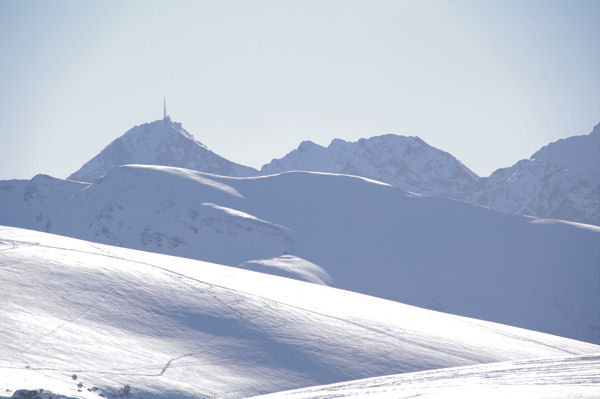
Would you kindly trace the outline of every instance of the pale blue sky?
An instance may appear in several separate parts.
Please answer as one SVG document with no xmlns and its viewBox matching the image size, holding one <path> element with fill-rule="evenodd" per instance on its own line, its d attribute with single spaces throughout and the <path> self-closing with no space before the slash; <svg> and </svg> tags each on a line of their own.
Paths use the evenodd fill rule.
<svg viewBox="0 0 600 399">
<path fill-rule="evenodd" d="M 162 118 L 162 98 L 166 95 L 170 115 L 208 147 L 231 160 L 256 167 L 288 152 L 307 139 L 326 146 L 334 137 L 349 140 L 389 133 L 419 136 L 432 145 L 451 153 L 481 176 L 525 158 L 550 141 L 576 134 L 587 134 L 600 119 L 600 1 L 307 1 L 0 1 L 0 179 L 29 178 L 40 172 L 64 178 L 132 126 Z"/>
</svg>

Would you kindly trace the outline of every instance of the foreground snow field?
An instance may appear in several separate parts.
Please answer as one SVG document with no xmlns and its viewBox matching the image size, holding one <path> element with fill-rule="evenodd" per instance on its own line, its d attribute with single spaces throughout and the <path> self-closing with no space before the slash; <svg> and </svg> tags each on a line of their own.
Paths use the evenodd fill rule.
<svg viewBox="0 0 600 399">
<path fill-rule="evenodd" d="M 425 197 L 405 192 L 383 183 L 352 176 L 305 172 L 291 172 L 266 177 L 232 178 L 169 167 L 130 165 L 113 169 L 101 179 L 89 184 L 38 176 L 30 181 L 0 181 L 0 224 L 41 230 L 102 243 L 175 255 L 296 278 L 432 309 L 536 330 L 600 344 L 600 227 L 504 214 L 484 208 L 446 199 Z"/>
<path fill-rule="evenodd" d="M 430 399 L 452 398 L 493 399 L 518 398 L 537 399 L 556 399 L 583 398 L 596 399 L 600 396 L 600 354 L 572 357 L 505 362 L 482 365 L 453 368 L 379 377 L 283 392 L 257 397 L 253 399 L 300 399 L 345 398 L 358 397 L 372 399 L 394 398 L 399 399 L 417 398 Z"/>
<path fill-rule="evenodd" d="M 43 388 L 61 394 L 98 399 L 100 394 L 109 396 L 128 384 L 135 397 L 241 397 L 374 376 L 511 360 L 571 356 L 600 352 L 600 346 L 541 333 L 437 312 L 315 284 L 187 259 L 102 245 L 49 234 L 8 227 L 0 227 L 0 280 L 3 286 L 0 301 L 0 390 Z"/>
</svg>

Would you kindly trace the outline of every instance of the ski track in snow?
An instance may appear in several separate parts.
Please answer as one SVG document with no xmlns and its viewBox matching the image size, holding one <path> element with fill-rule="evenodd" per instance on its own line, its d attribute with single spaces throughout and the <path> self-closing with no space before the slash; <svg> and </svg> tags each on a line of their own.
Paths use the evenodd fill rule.
<svg viewBox="0 0 600 399">
<path fill-rule="evenodd" d="M 61 337 L 60 331 L 66 329 L 65 338 L 78 329 L 82 322 L 85 325 L 95 320 L 95 316 L 82 321 L 86 316 L 96 314 L 95 310 L 102 308 L 99 314 L 108 314 L 111 320 L 121 313 L 119 301 L 131 302 L 131 309 L 136 309 L 135 303 L 145 296 L 136 296 L 130 297 L 124 289 L 132 284 L 132 278 L 136 278 L 136 284 L 141 284 L 145 279 L 143 273 L 149 272 L 148 276 L 153 276 L 149 281 L 163 282 L 177 292 L 178 287 L 187 287 L 184 295 L 192 295 L 205 301 L 214 303 L 206 314 L 210 315 L 211 309 L 217 310 L 218 314 L 236 321 L 237 330 L 250 332 L 250 336 L 242 339 L 252 339 L 252 332 L 257 331 L 253 319 L 258 316 L 259 320 L 265 317 L 271 318 L 271 322 L 276 322 L 279 315 L 300 315 L 302 322 L 307 324 L 297 325 L 298 332 L 282 329 L 283 336 L 275 337 L 275 342 L 284 343 L 281 339 L 289 336 L 295 345 L 307 342 L 312 351 L 333 354 L 343 354 L 351 358 L 341 359 L 342 363 L 330 363 L 341 370 L 346 369 L 344 362 L 356 359 L 368 362 L 363 365 L 368 370 L 371 358 L 369 346 L 363 347 L 356 340 L 368 342 L 377 342 L 376 358 L 380 364 L 393 364 L 403 357 L 397 357 L 401 354 L 406 357 L 402 361 L 407 362 L 411 359 L 422 362 L 429 367 L 435 367 L 435 354 L 444 364 L 476 364 L 486 357 L 502 356 L 499 351 L 501 347 L 496 346 L 485 356 L 480 355 L 471 347 L 467 342 L 461 343 L 450 340 L 446 343 L 442 344 L 432 337 L 416 337 L 414 327 L 409 325 L 391 324 L 377 318 L 370 319 L 365 313 L 357 313 L 347 310 L 339 314 L 332 310 L 338 305 L 331 306 L 327 303 L 334 298 L 338 301 L 347 296 L 348 299 L 361 298 L 390 307 L 396 305 L 392 302 L 376 299 L 340 290 L 247 271 L 203 263 L 195 261 L 107 246 L 51 235 L 10 228 L 0 228 L 0 256 L 1 261 L 0 274 L 6 268 L 14 270 L 31 267 L 32 272 L 36 271 L 36 265 L 47 264 L 47 268 L 40 268 L 40 272 L 48 269 L 48 277 L 54 276 L 52 268 L 69 272 L 69 267 L 73 267 L 74 276 L 84 271 L 78 267 L 84 266 L 86 271 L 80 278 L 102 278 L 108 283 L 102 291 L 89 291 L 94 295 L 87 298 L 75 297 L 73 304 L 77 310 L 73 317 L 65 318 L 55 326 L 35 338 L 24 347 L 12 354 L 10 362 L 0 365 L 0 370 L 7 372 L 13 371 L 19 373 L 38 373 L 47 379 L 43 381 L 54 381 L 58 384 L 69 380 L 71 373 L 83 374 L 82 379 L 88 384 L 98 384 L 105 389 L 112 389 L 110 385 L 93 381 L 101 376 L 103 381 L 114 381 L 112 387 L 124 383 L 124 378 L 136 378 L 135 386 L 146 387 L 143 392 L 152 392 L 153 387 L 165 387 L 160 389 L 173 395 L 172 387 L 164 384 L 170 381 L 180 383 L 190 380 L 183 377 L 191 370 L 208 370 L 220 370 L 221 368 L 238 367 L 236 352 L 224 353 L 215 357 L 214 348 L 227 348 L 230 344 L 219 346 L 220 339 L 218 335 L 204 337 L 200 346 L 195 345 L 198 350 L 190 350 L 182 347 L 180 352 L 172 351 L 176 346 L 166 346 L 159 357 L 152 357 L 143 362 L 124 364 L 120 367 L 118 361 L 113 362 L 112 367 L 105 367 L 109 364 L 105 362 L 99 367 L 87 367 L 94 362 L 85 363 L 86 367 L 72 363 L 72 367 L 64 367 L 64 363 L 57 363 L 57 367 L 44 366 L 44 362 L 38 359 L 39 353 L 48 353 Z M 598 348 L 597 346 L 526 331 L 479 321 L 409 307 L 405 308 L 399 307 L 397 312 L 424 312 L 421 317 L 441 318 L 440 323 L 452 320 L 459 322 L 474 332 L 481 332 L 488 339 L 494 336 L 511 344 L 506 349 L 515 356 L 520 358 L 528 353 L 526 348 L 536 349 L 532 353 L 553 353 L 557 355 L 561 353 L 570 354 L 579 353 L 582 348 Z M 194 396 L 239 397 L 260 393 L 259 386 L 245 384 L 242 379 L 230 387 L 212 388 L 208 390 L 196 390 L 194 394 L 184 395 L 186 397 Z M 328 299 L 323 299 L 324 304 L 316 307 L 313 302 L 308 302 L 309 306 L 303 306 L 301 301 L 294 299 L 299 295 L 307 298 L 314 297 L 314 291 L 332 296 Z M 278 284 L 290 285 L 300 292 L 291 296 L 286 295 L 270 294 L 272 287 L 276 289 Z M 266 279 L 269 283 L 258 290 L 255 282 L 248 290 L 243 288 L 248 277 L 251 281 Z M 238 276 L 234 286 L 216 282 L 232 281 L 230 276 L 224 279 L 215 278 L 213 274 L 222 272 L 232 276 Z M 271 391 L 289 387 L 290 382 L 283 380 L 273 380 Z M 265 371 L 260 371 L 264 364 L 256 363 L 256 372 L 261 374 L 262 378 L 270 378 L 268 374 L 276 371 L 272 370 L 265 375 Z M 102 265 L 101 274 L 94 274 L 94 270 L 90 265 Z M 330 329 L 335 339 L 319 334 Z M 7 238 L 17 232 L 27 239 Z M 201 312 L 201 309 L 190 309 L 191 315 Z M 24 281 L 37 278 L 32 273 Z M 275 323 L 273 331 L 279 331 L 280 326 Z M 128 264 L 141 266 L 141 268 L 127 267 Z M 43 343 L 44 349 L 40 352 L 37 348 Z M 259 339 L 266 340 L 267 336 L 258 335 Z M 203 265 L 210 268 L 206 271 L 201 271 Z M 170 291 L 155 291 L 166 295 Z M 419 360 L 422 354 L 426 354 L 425 360 Z M 257 315 L 255 309 L 261 309 L 262 313 Z M 303 351 L 302 347 L 296 347 L 295 351 Z M 193 264 L 200 268 L 188 269 Z M 284 372 L 279 378 L 284 378 L 288 372 Z M 40 289 L 35 287 L 33 293 L 37 293 Z M 301 386 L 311 385 L 304 381 Z M 133 272 L 140 277 L 131 277 Z M 402 332 L 409 328 L 408 335 Z M 347 299 L 339 303 L 348 304 Z M 126 319 L 130 313 L 121 316 Z M 122 267 L 110 266 L 114 263 Z M 154 307 L 143 311 L 153 311 Z M 185 308 L 181 314 L 185 318 Z M 443 331 L 443 323 L 438 327 Z M 523 349 L 513 349 L 522 345 Z M 410 313 L 409 319 L 416 316 Z M 42 323 L 35 328 L 44 327 Z M 100 257 L 108 262 L 99 261 Z M 151 273 L 150 270 L 154 270 L 159 273 Z M 87 291 L 75 291 L 83 294 Z M 69 310 L 61 314 L 70 314 Z M 189 269 L 193 274 L 186 274 Z M 261 331 L 260 335 L 270 330 Z M 146 345 L 155 346 L 154 342 Z M 161 276 L 169 276 L 164 280 Z M 291 319 L 295 324 L 299 321 Z M 57 274 L 62 279 L 63 274 Z M 90 298 L 93 303 L 87 303 Z M 161 315 L 167 310 L 161 310 Z M 262 349 L 269 349 L 267 345 Z M 180 389 L 188 390 L 189 387 Z M 179 317 L 176 313 L 173 317 Z M 276 351 L 278 346 L 273 347 Z M 68 328 L 72 325 L 74 329 Z"/>
<path fill-rule="evenodd" d="M 532 398 L 554 398 L 558 399 L 573 398 L 600 398 L 600 354 L 587 355 L 571 357 L 495 363 L 482 365 L 452 368 L 371 378 L 281 392 L 255 397 L 250 399 L 294 399 L 351 398 L 385 398 L 406 399 L 418 397 L 427 398 L 446 398 L 450 397 L 473 398 L 503 398 L 507 397 Z"/>
<path fill-rule="evenodd" d="M 434 349 L 440 351 L 440 348 L 437 348 L 431 345 L 419 344 L 406 340 L 382 330 L 349 320 L 336 317 L 304 308 L 284 303 L 260 296 L 254 295 L 264 301 L 299 310 L 324 317 L 329 318 L 361 328 L 399 341 L 407 344 L 419 346 L 428 349 Z M 185 280 L 189 280 L 211 287 L 217 287 L 221 289 L 245 295 L 250 295 L 250 293 L 228 287 L 213 284 L 149 263 L 132 260 L 129 261 L 154 268 L 176 276 Z M 91 311 L 97 304 L 103 300 L 114 291 L 114 286 L 106 293 L 93 305 L 89 307 L 79 315 L 70 320 L 66 321 L 49 332 L 43 335 L 22 352 L 18 355 L 25 353 L 46 337 L 54 333 L 64 326 L 78 319 L 82 316 Z M 236 309 L 231 306 L 220 298 L 213 294 L 212 297 L 233 313 L 238 314 L 243 321 L 243 315 Z M 444 353 L 454 356 L 461 357 L 460 353 L 452 351 L 447 351 L 441 350 Z M 66 250 L 63 248 L 39 244 L 37 246 L 61 250 Z M 109 258 L 122 259 L 107 253 L 99 254 Z M 97 255 L 97 253 L 87 251 L 73 250 L 67 250 Z M 163 368 L 163 372 L 157 375 L 162 375 L 170 362 Z M 177 357 L 176 359 L 192 355 L 188 354 Z M 466 360 L 471 360 L 470 358 L 462 357 Z M 539 342 L 535 342 L 545 345 L 545 343 Z M 95 372 L 92 370 L 85 370 L 91 372 Z M 555 349 L 562 350 L 558 348 L 552 347 Z M 190 286 L 196 287 L 194 284 Z M 94 248 L 99 248 L 95 245 Z"/>
<path fill-rule="evenodd" d="M 353 321 L 336 317 L 297 306 L 274 300 L 257 295 L 204 281 L 149 263 L 133 260 L 128 261 L 151 267 L 176 276 L 184 280 L 190 280 L 205 285 L 209 288 L 213 287 L 217 287 L 223 290 L 234 292 L 248 296 L 252 295 L 260 299 L 265 302 L 273 303 L 277 305 L 284 306 L 339 321 L 348 324 L 388 337 L 406 344 L 416 345 L 426 349 L 434 349 L 449 355 L 469 360 L 473 359 L 461 356 L 459 352 L 455 351 L 447 351 L 434 346 L 421 343 L 417 343 L 402 339 L 401 337 L 389 333 L 383 330 Z M 24 351 L 25 352 L 46 336 L 52 334 L 65 325 L 76 320 L 90 311 L 100 302 L 114 291 L 114 286 L 94 304 L 79 315 L 70 320 L 65 322 L 37 340 Z M 212 294 L 212 297 L 232 312 L 238 314 L 243 321 L 244 315 L 217 296 Z M 108 253 L 99 254 L 94 252 L 68 249 L 68 251 L 74 251 L 89 254 L 99 255 L 115 259 L 123 259 Z M 555 349 L 570 354 L 570 352 L 538 340 L 528 340 L 528 341 Z M 63 248 L 38 244 L 38 246 L 60 250 L 66 250 Z M 513 334 L 501 333 L 509 338 L 524 339 Z M 96 245 L 92 247 L 99 249 Z M 102 252 L 108 252 L 103 249 Z M 196 287 L 194 284 L 190 286 Z"/>
</svg>

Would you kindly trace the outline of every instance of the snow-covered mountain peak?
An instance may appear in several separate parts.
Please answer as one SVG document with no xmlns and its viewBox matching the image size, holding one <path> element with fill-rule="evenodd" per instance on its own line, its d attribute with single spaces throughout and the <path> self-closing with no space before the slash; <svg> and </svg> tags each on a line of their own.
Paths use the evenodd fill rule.
<svg viewBox="0 0 600 399">
<path fill-rule="evenodd" d="M 347 144 L 348 142 L 344 140 L 337 138 L 336 138 L 332 140 L 328 147 L 329 148 L 334 148 L 343 146 Z"/>
<path fill-rule="evenodd" d="M 325 148 L 309 140 L 306 140 L 301 142 L 298 148 L 298 151 L 302 152 L 315 151 L 323 150 Z"/>
<path fill-rule="evenodd" d="M 391 184 L 408 191 L 443 197 L 462 197 L 464 192 L 468 192 L 477 184 L 478 177 L 453 156 L 428 145 L 421 138 L 391 134 L 387 134 L 351 142 L 335 138 L 326 148 L 306 140 L 299 147 L 280 159 L 275 159 L 262 167 L 261 172 L 269 174 L 292 170 L 306 170 L 357 175 Z"/>
<path fill-rule="evenodd" d="M 600 191 L 600 124 L 595 126 L 591 134 L 568 137 L 546 145 L 532 155 L 530 159 L 522 159 L 511 167 L 499 169 L 483 180 L 479 190 L 474 193 L 469 201 L 513 213 L 547 217 L 591 224 L 600 225 L 600 199 L 598 195 Z"/>
<path fill-rule="evenodd" d="M 211 151 L 182 127 L 181 123 L 173 121 L 167 117 L 163 119 L 133 127 L 120 137 L 115 140 L 77 171 L 67 178 L 73 180 L 90 182 L 104 175 L 112 169 L 121 165 L 130 164 L 148 164 L 181 167 L 222 175 L 235 176 L 252 176 L 257 174 L 256 170 L 227 160 Z"/>
<path fill-rule="evenodd" d="M 348 149 L 355 146 L 370 148 L 379 148 L 384 147 L 390 150 L 396 150 L 400 149 L 406 151 L 422 148 L 434 148 L 430 146 L 417 136 L 405 136 L 390 133 L 371 137 L 369 138 L 361 138 L 354 142 L 337 138 L 332 140 L 327 149 L 337 151 L 335 150 Z"/>
<path fill-rule="evenodd" d="M 591 133 L 584 135 L 574 136 L 564 139 L 560 139 L 543 147 L 531 156 L 531 161 L 539 162 L 543 162 L 567 169 L 573 172 L 600 174 L 600 123 L 594 127 Z"/>
<path fill-rule="evenodd" d="M 194 139 L 193 135 L 188 132 L 183 128 L 181 123 L 172 121 L 169 117 L 164 119 L 155 121 L 136 126 L 125 133 L 121 138 L 121 139 L 129 144 L 138 146 L 141 144 L 149 148 L 154 148 L 159 144 L 158 142 L 169 138 L 169 136 L 176 136 L 181 135 L 186 139 L 191 140 L 201 147 L 207 149 L 205 145 Z"/>
</svg>

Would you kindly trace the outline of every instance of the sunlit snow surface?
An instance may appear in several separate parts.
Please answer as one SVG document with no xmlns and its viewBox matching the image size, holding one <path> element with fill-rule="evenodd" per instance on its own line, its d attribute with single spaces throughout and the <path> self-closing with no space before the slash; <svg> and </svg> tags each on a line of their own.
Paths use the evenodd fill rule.
<svg viewBox="0 0 600 399">
<path fill-rule="evenodd" d="M 503 399 L 508 398 L 549 399 L 587 398 L 594 399 L 600 397 L 600 354 L 582 356 L 496 363 L 490 364 L 437 370 L 379 377 L 277 393 L 263 396 L 259 399 L 312 399 L 333 398 L 406 399 L 418 397 L 424 399 L 444 398 Z"/>
<path fill-rule="evenodd" d="M 271 176 L 247 178 L 222 177 L 180 168 L 136 165 L 113 168 L 107 175 L 91 184 L 79 183 L 39 175 L 30 181 L 16 180 L 0 182 L 0 224 L 29 228 L 107 244 L 163 253 L 292 277 L 432 309 L 536 330 L 600 344 L 600 227 L 510 215 L 455 201 L 412 194 L 380 182 L 352 176 L 310 172 L 291 172 Z"/>
<path fill-rule="evenodd" d="M 131 386 L 133 395 L 169 397 L 241 397 L 368 377 L 510 360 L 570 356 L 600 352 L 600 346 L 549 335 L 408 306 L 398 303 L 315 284 L 192 260 L 90 243 L 69 238 L 3 226 L 0 230 L 0 280 L 3 286 L 0 301 L 0 389 L 42 388 L 66 395 L 99 398 L 98 393 L 116 392 L 126 384 Z M 77 392 L 77 382 L 82 384 L 82 392 Z M 101 391 L 87 391 L 97 386 Z"/>
</svg>

